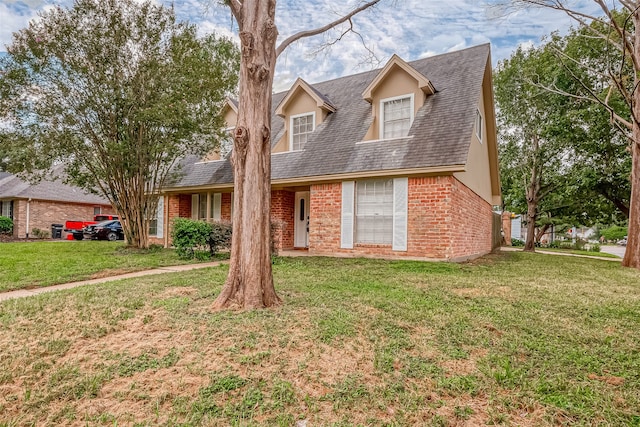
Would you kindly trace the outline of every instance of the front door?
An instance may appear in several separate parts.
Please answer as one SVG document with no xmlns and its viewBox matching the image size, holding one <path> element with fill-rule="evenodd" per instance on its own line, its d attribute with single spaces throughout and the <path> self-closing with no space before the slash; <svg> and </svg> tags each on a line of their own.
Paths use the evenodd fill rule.
<svg viewBox="0 0 640 427">
<path fill-rule="evenodd" d="M 309 244 L 309 191 L 304 192 L 295 192 L 295 199 L 294 244 L 295 247 L 302 248 L 307 248 Z"/>
</svg>

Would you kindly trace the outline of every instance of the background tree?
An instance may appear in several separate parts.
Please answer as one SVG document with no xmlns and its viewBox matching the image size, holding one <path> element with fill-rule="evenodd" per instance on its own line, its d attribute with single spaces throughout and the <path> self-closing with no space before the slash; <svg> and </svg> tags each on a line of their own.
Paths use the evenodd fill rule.
<svg viewBox="0 0 640 427">
<path fill-rule="evenodd" d="M 148 2 L 140 3 L 134 0 L 77 0 L 70 10 L 58 7 L 44 13 L 27 28 L 16 33 L 0 68 L 0 121 L 6 123 L 0 134 L 0 149 L 8 170 L 38 178 L 57 164 L 62 162 L 67 181 L 106 197 L 123 219 L 124 234 L 128 243 L 137 247 L 148 247 L 148 220 L 156 215 L 157 197 L 154 193 L 164 182 L 177 159 L 185 153 L 204 154 L 214 147 L 223 122 L 219 114 L 224 99 L 237 85 L 239 52 L 231 41 L 210 36 L 198 39 L 194 25 L 176 21 L 173 10 Z"/>
<path fill-rule="evenodd" d="M 276 48 L 278 32 L 275 23 L 276 0 L 229 0 L 224 3 L 229 6 L 238 25 L 241 44 L 241 55 L 238 117 L 234 135 L 234 146 L 231 156 L 234 174 L 234 204 L 232 245 L 229 274 L 220 294 L 214 303 L 214 308 L 218 309 L 237 305 L 246 309 L 268 307 L 281 303 L 273 284 L 270 247 L 271 175 L 271 98 L 276 59 L 290 44 L 302 38 L 320 34 L 343 23 L 352 24 L 352 16 L 376 4 L 381 0 L 368 1 L 344 16 L 317 29 L 297 33 L 287 38 Z"/>
<path fill-rule="evenodd" d="M 539 87 L 540 81 L 553 81 L 557 78 L 555 58 L 544 45 L 542 48 L 526 50 L 520 48 L 508 59 L 499 64 L 495 73 L 495 92 L 500 139 L 500 164 L 505 207 L 522 206 L 526 203 L 527 234 L 524 251 L 535 251 L 536 224 L 540 215 L 542 202 L 566 180 L 565 176 L 568 172 L 564 161 L 569 155 L 565 130 L 568 125 L 564 111 L 567 97 L 554 94 Z"/>
<path fill-rule="evenodd" d="M 604 69 L 592 68 L 590 63 L 581 63 L 578 58 L 566 57 L 567 60 L 583 67 L 588 67 L 588 75 L 597 75 L 609 84 L 597 91 L 590 90 L 591 86 L 587 83 L 582 86 L 588 93 L 588 98 L 606 108 L 611 118 L 619 126 L 627 131 L 629 136 L 629 150 L 631 154 L 631 190 L 629 206 L 629 228 L 628 243 L 622 265 L 640 269 L 640 34 L 634 30 L 640 25 L 640 0 L 623 0 L 608 2 L 601 0 L 593 0 L 603 13 L 599 16 L 585 14 L 564 0 L 513 0 L 513 4 L 543 6 L 563 12 L 579 23 L 581 29 L 588 31 L 590 37 L 596 37 L 604 41 L 607 49 L 602 57 Z M 611 102 L 613 93 L 625 102 L 628 119 L 618 113 L 617 109 Z M 621 13 L 615 10 L 614 6 L 620 6 Z"/>
</svg>

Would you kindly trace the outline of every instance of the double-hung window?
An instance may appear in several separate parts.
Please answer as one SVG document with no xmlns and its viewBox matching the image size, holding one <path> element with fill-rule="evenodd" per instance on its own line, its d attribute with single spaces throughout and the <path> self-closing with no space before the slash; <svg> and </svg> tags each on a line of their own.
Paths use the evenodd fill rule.
<svg viewBox="0 0 640 427">
<path fill-rule="evenodd" d="M 204 221 L 212 221 L 210 220 L 219 221 L 221 218 L 221 207 L 222 193 L 199 193 L 192 195 L 192 219 Z"/>
<path fill-rule="evenodd" d="M 391 244 L 393 237 L 393 179 L 360 180 L 356 183 L 355 238 L 355 243 L 374 244 Z"/>
<path fill-rule="evenodd" d="M 311 134 L 315 127 L 315 113 L 307 113 L 300 115 L 292 116 L 290 125 L 291 129 L 291 151 L 303 150 L 307 142 L 309 134 Z"/>
<path fill-rule="evenodd" d="M 13 201 L 12 201 L 6 200 L 8 201 L 0 201 L 0 216 L 9 217 L 7 218 L 13 219 Z"/>
<path fill-rule="evenodd" d="M 370 244 L 391 245 L 392 251 L 407 251 L 408 239 L 408 177 L 403 177 L 389 179 L 377 179 L 357 181 L 342 181 L 341 232 L 340 247 L 344 249 L 353 249 L 355 244 Z"/>
<path fill-rule="evenodd" d="M 164 197 L 158 197 L 157 208 L 155 214 L 150 217 L 148 221 L 149 227 L 149 236 L 154 237 L 161 238 L 163 237 L 163 233 L 164 201 Z"/>
<path fill-rule="evenodd" d="M 381 100 L 381 104 L 380 108 L 382 116 L 380 121 L 381 125 L 380 134 L 381 139 L 397 138 L 407 136 L 413 121 L 414 101 L 413 94 Z"/>
</svg>

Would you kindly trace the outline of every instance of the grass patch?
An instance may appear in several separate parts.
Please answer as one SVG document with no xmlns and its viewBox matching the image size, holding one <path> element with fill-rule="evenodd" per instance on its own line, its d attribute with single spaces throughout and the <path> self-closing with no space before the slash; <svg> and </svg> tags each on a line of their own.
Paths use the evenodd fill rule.
<svg viewBox="0 0 640 427">
<path fill-rule="evenodd" d="M 640 425 L 640 273 L 607 261 L 509 252 L 464 264 L 324 258 L 275 258 L 274 277 L 283 306 L 273 309 L 248 312 L 211 312 L 211 305 L 225 279 L 226 267 L 141 278 L 0 302 L 0 425 L 185 425 L 292 426 L 299 420 L 321 426 L 510 425 Z"/>
<path fill-rule="evenodd" d="M 46 241 L 44 242 L 22 242 L 0 243 L 0 292 L 12 290 L 45 286 L 154 268 L 166 266 L 194 263 L 199 261 L 180 259 L 172 249 L 159 248 L 144 250 L 126 248 L 122 242 L 90 241 Z"/>
</svg>

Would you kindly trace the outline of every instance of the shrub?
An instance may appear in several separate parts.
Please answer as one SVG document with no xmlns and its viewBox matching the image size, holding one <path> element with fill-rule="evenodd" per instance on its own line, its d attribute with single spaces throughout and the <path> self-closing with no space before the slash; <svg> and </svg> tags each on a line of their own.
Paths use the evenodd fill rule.
<svg viewBox="0 0 640 427">
<path fill-rule="evenodd" d="M 512 246 L 516 247 L 520 247 L 524 246 L 525 242 L 522 240 L 514 238 L 511 239 Z"/>
<path fill-rule="evenodd" d="M 608 241 L 616 241 L 621 239 L 628 234 L 628 228 L 615 225 L 614 226 L 601 230 L 600 234 Z"/>
<path fill-rule="evenodd" d="M 204 250 L 208 244 L 208 240 L 211 233 L 211 225 L 208 223 L 185 218 L 177 218 L 173 220 L 173 226 L 171 234 L 172 240 L 178 255 L 183 258 L 196 258 L 196 252 Z"/>
<path fill-rule="evenodd" d="M 35 238 L 40 239 L 44 239 L 49 238 L 50 235 L 48 231 L 37 228 L 33 228 L 32 231 L 32 236 Z"/>
<path fill-rule="evenodd" d="M 184 218 L 176 218 L 173 222 L 173 226 L 171 234 L 173 243 L 179 256 L 183 258 L 191 258 L 204 259 L 213 257 L 219 249 L 229 247 L 231 243 L 232 228 L 230 224 L 225 222 L 217 222 L 211 223 Z"/>
<path fill-rule="evenodd" d="M 211 230 L 208 241 L 209 249 L 211 257 L 212 257 L 217 253 L 219 249 L 229 249 L 231 245 L 232 229 L 231 223 L 223 221 L 219 221 L 210 224 Z"/>
<path fill-rule="evenodd" d="M 11 218 L 3 216 L 0 216 L 0 234 L 11 234 L 13 230 L 13 222 Z"/>
<path fill-rule="evenodd" d="M 588 249 L 589 252 L 601 252 L 601 246 L 598 244 L 591 244 Z"/>
<path fill-rule="evenodd" d="M 585 246 L 587 242 L 584 240 L 579 238 L 574 242 L 574 246 L 573 249 L 580 250 L 584 250 Z"/>
</svg>

